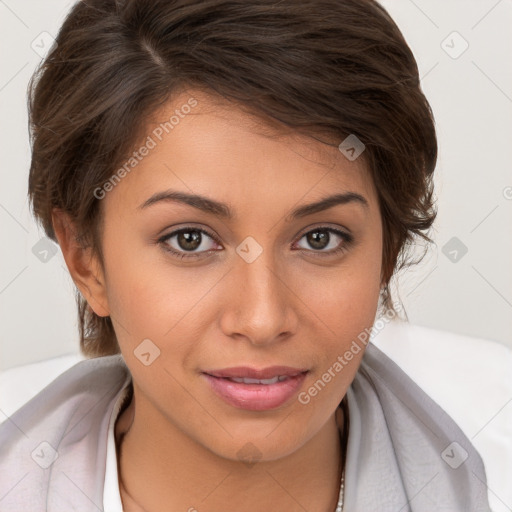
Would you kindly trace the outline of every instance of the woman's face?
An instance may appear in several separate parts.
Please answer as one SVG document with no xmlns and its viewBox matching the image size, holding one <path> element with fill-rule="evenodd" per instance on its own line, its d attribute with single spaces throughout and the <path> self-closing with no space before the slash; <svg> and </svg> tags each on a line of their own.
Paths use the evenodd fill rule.
<svg viewBox="0 0 512 512">
<path fill-rule="evenodd" d="M 374 322 L 380 289 L 382 246 L 382 231 L 376 193 L 362 157 L 350 162 L 339 150 L 304 137 L 286 135 L 272 139 L 260 133 L 264 126 L 234 107 L 213 102 L 212 96 L 193 91 L 184 93 L 159 111 L 140 146 L 125 175 L 102 199 L 104 219 L 102 238 L 104 258 L 104 295 L 98 294 L 88 300 L 95 311 L 110 314 L 126 364 L 132 373 L 135 389 L 136 415 L 143 414 L 152 425 L 171 426 L 214 453 L 233 460 L 249 457 L 273 460 L 294 452 L 319 432 L 332 416 L 354 377 L 364 352 L 355 350 L 353 341 Z M 228 377 L 283 377 L 276 383 L 253 383 L 229 381 Z M 327 203 L 328 208 L 304 208 L 336 194 L 349 194 L 347 201 Z M 259 374 L 249 372 L 278 366 L 290 367 Z M 162 126 L 174 113 L 173 124 Z M 170 195 L 180 193 L 183 200 L 172 199 Z"/>
</svg>

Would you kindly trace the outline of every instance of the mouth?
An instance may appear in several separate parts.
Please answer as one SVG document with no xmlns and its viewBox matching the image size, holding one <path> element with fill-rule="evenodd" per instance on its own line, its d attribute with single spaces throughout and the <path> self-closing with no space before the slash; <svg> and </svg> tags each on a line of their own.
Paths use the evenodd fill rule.
<svg viewBox="0 0 512 512">
<path fill-rule="evenodd" d="M 221 370 L 209 370 L 202 373 L 209 385 L 211 390 L 226 403 L 237 408 L 255 411 L 261 411 L 274 409 L 288 402 L 297 392 L 304 381 L 309 370 L 282 366 L 276 366 L 259 370 L 247 367 L 230 368 Z"/>
</svg>

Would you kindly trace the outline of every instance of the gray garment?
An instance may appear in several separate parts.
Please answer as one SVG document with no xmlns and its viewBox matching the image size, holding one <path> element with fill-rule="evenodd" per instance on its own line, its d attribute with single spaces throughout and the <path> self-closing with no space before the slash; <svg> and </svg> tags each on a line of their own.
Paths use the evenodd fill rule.
<svg viewBox="0 0 512 512">
<path fill-rule="evenodd" d="M 454 421 L 415 384 L 398 366 L 370 342 L 354 380 L 347 393 L 350 422 L 345 479 L 345 512 L 490 512 L 484 467 L 480 456 Z M 81 361 L 62 374 L 0 425 L 0 512 L 38 512 L 103 511 L 103 493 L 109 419 L 118 396 L 132 379 L 121 354 Z"/>
</svg>

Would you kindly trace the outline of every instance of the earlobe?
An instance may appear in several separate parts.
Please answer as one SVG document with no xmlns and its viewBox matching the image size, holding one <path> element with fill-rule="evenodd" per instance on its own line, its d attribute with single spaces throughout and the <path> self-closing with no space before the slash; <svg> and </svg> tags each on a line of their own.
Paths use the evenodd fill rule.
<svg viewBox="0 0 512 512">
<path fill-rule="evenodd" d="M 99 316 L 103 317 L 111 315 L 108 305 L 104 273 L 100 263 L 91 246 L 85 246 L 78 236 L 78 232 L 74 224 L 67 213 L 55 208 L 52 212 L 52 218 L 53 226 L 57 239 L 70 274 L 75 284 L 94 312 Z"/>
</svg>

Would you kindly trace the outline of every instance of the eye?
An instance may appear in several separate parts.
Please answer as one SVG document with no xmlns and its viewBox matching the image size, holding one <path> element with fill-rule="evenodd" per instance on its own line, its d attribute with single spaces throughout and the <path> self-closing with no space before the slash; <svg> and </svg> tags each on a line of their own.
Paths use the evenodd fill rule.
<svg viewBox="0 0 512 512">
<path fill-rule="evenodd" d="M 299 240 L 305 239 L 307 244 L 313 249 L 307 249 L 301 248 L 302 252 L 314 253 L 318 253 L 319 256 L 330 256 L 347 251 L 353 242 L 353 236 L 350 234 L 334 228 L 326 227 L 319 227 L 304 234 Z M 325 250 L 327 248 L 330 250 Z"/>
<path fill-rule="evenodd" d="M 217 249 L 210 249 L 211 243 L 209 239 L 214 241 L 219 244 L 215 236 L 203 229 L 189 227 L 185 227 L 164 236 L 157 241 L 161 243 L 164 249 L 180 259 L 189 258 L 197 258 L 207 253 L 211 253 Z"/>
<path fill-rule="evenodd" d="M 219 245 L 221 245 L 217 238 L 211 233 L 203 229 L 191 227 L 184 227 L 161 237 L 158 241 L 167 252 L 180 259 L 193 258 L 200 258 L 218 250 L 212 247 L 212 241 Z M 309 231 L 303 235 L 299 240 L 305 239 L 307 244 L 313 249 L 303 248 L 298 248 L 303 252 L 311 253 L 326 257 L 341 253 L 348 250 L 353 241 L 353 236 L 343 231 L 329 227 L 320 227 Z"/>
</svg>

